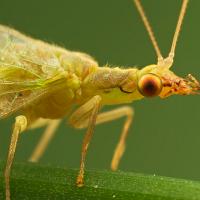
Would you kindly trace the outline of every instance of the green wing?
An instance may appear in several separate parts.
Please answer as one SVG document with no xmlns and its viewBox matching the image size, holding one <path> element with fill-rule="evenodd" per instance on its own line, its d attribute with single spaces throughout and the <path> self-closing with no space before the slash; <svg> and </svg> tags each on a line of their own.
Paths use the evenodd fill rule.
<svg viewBox="0 0 200 200">
<path fill-rule="evenodd" d="M 10 114 L 37 100 L 53 90 L 62 86 L 66 81 L 68 79 L 67 72 L 72 73 L 81 73 L 81 69 L 88 68 L 92 66 L 98 66 L 97 62 L 93 58 L 86 54 L 79 52 L 73 52 L 61 48 L 29 37 L 22 34 L 15 30 L 5 26 L 0 25 L 0 118 L 5 117 Z"/>
<path fill-rule="evenodd" d="M 0 118 L 5 117 L 10 114 L 20 109 L 38 99 L 47 93 L 54 89 L 65 81 L 64 71 L 61 67 L 58 59 L 53 50 L 54 50 L 52 46 L 37 40 L 32 39 L 16 31 L 5 26 L 0 25 Z"/>
</svg>

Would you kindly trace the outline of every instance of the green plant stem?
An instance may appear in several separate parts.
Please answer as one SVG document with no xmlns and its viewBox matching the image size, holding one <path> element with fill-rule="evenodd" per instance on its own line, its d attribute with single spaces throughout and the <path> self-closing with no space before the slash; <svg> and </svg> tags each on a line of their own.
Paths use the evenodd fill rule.
<svg viewBox="0 0 200 200">
<path fill-rule="evenodd" d="M 200 183 L 198 182 L 151 175 L 146 175 L 133 173 L 102 171 L 86 171 L 85 176 L 85 186 L 81 188 L 76 187 L 75 183 L 78 170 L 58 168 L 47 166 L 41 166 L 37 164 L 20 164 L 18 163 L 13 166 L 11 178 L 11 199 L 51 199 L 86 200 L 114 199 L 129 200 L 179 200 L 200 200 Z M 0 178 L 0 199 L 4 199 L 5 191 L 3 174 L 4 162 L 0 162 L 0 169 L 1 173 Z"/>
</svg>

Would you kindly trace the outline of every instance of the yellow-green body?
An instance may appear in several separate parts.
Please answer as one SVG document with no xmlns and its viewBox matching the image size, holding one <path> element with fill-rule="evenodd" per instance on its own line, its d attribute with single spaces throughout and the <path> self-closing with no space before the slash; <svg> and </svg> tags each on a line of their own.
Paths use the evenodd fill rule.
<svg viewBox="0 0 200 200">
<path fill-rule="evenodd" d="M 132 67 L 128 68 L 111 67 L 107 66 L 103 67 L 99 67 L 96 61 L 90 56 L 86 54 L 78 52 L 74 52 L 30 38 L 14 30 L 4 26 L 0 26 L 0 117 L 4 117 L 17 111 L 26 115 L 30 122 L 32 122 L 39 118 L 55 119 L 64 117 L 72 109 L 74 105 L 78 105 L 83 104 L 96 95 L 101 96 L 101 106 L 106 105 L 127 103 L 144 98 L 138 88 L 138 82 L 141 77 L 146 74 L 153 74 L 159 77 L 162 81 L 163 87 L 159 97 L 165 97 L 174 94 L 188 94 L 197 89 L 196 85 L 191 86 L 191 81 L 180 78 L 170 71 L 167 66 L 158 67 L 157 65 L 150 65 L 140 70 Z"/>
<path fill-rule="evenodd" d="M 4 26 L 0 26 L 0 45 L 1 49 L 0 56 L 0 76 L 1 80 L 0 95 L 0 112 L 2 117 L 6 116 L 16 111 L 23 112 L 32 120 L 42 117 L 53 119 L 64 117 L 73 105 L 84 103 L 97 94 L 102 97 L 102 105 L 111 104 L 128 103 L 132 101 L 143 97 L 137 90 L 137 76 L 139 70 L 135 68 L 125 69 L 106 67 L 99 67 L 97 63 L 93 58 L 86 54 L 78 52 L 72 52 L 56 46 L 45 43 L 41 41 L 30 38 L 14 30 Z M 128 89 L 131 80 L 131 91 L 123 92 L 122 89 Z"/>
<path fill-rule="evenodd" d="M 66 80 L 61 83 L 57 89 L 50 91 L 45 95 L 37 100 L 36 103 L 32 104 L 25 109 L 29 116 L 31 112 L 34 117 L 51 118 L 49 119 L 61 118 L 65 116 L 71 109 L 73 105 L 78 105 L 82 104 L 86 102 L 94 96 L 99 94 L 102 98 L 102 105 L 109 105 L 114 104 L 129 103 L 135 100 L 143 98 L 137 89 L 137 78 L 139 70 L 135 68 L 131 69 L 125 69 L 106 67 L 100 67 L 95 63 L 93 59 L 84 54 L 74 52 L 62 51 L 60 59 L 61 67 L 65 70 L 61 73 Z M 122 91 L 125 84 L 131 82 L 131 86 L 134 86 L 130 88 L 134 91 L 128 92 Z M 57 47 L 52 47 L 56 50 L 58 50 Z"/>
</svg>

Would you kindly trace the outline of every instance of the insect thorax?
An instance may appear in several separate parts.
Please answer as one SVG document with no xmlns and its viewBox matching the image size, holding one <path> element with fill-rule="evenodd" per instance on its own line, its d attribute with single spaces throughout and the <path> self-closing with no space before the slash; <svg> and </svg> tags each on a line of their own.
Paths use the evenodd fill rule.
<svg viewBox="0 0 200 200">
<path fill-rule="evenodd" d="M 65 74 L 66 81 L 61 85 L 55 89 L 50 93 L 46 95 L 37 101 L 36 101 L 34 105 L 27 107 L 28 112 L 35 116 L 34 117 L 38 118 L 38 117 L 55 119 L 64 117 L 71 109 L 72 105 L 78 103 L 82 102 L 81 97 L 81 83 L 85 78 L 90 73 L 97 68 L 97 64 L 91 57 L 86 54 L 81 53 L 77 52 L 73 52 L 57 48 L 55 48 L 56 52 L 56 55 L 60 55 L 58 57 L 60 62 L 60 66 L 64 69 L 63 74 Z M 51 87 L 56 87 L 53 83 Z"/>
<path fill-rule="evenodd" d="M 137 75 L 138 69 L 134 68 L 125 69 L 116 67 L 115 68 L 105 67 L 100 67 L 86 77 L 82 84 L 82 88 L 83 96 L 89 98 L 90 98 L 95 95 L 100 95 L 102 98 L 102 104 L 115 104 L 128 103 L 133 101 L 134 100 L 142 98 L 142 95 L 138 92 L 137 87 Z"/>
</svg>

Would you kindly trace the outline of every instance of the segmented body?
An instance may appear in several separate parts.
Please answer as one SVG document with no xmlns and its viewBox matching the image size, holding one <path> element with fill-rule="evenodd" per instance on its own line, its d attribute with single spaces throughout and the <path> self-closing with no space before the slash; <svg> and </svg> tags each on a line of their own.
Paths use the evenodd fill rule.
<svg viewBox="0 0 200 200">
<path fill-rule="evenodd" d="M 64 117 L 72 107 L 72 105 L 79 104 L 83 104 L 96 95 L 101 96 L 101 105 L 128 103 L 145 97 L 158 95 L 162 98 L 175 94 L 179 94 L 183 95 L 194 94 L 196 90 L 199 90 L 199 83 L 195 78 L 190 75 L 186 79 L 176 76 L 173 72 L 169 70 L 169 65 L 150 65 L 145 67 L 140 70 L 132 67 L 127 69 L 116 67 L 99 67 L 96 61 L 90 56 L 86 54 L 78 52 L 74 52 L 30 38 L 14 30 L 4 26 L 0 26 L 0 117 L 5 117 L 17 111 L 24 113 L 31 123 L 36 119 L 41 118 L 55 119 Z"/>
<path fill-rule="evenodd" d="M 126 82 L 129 72 L 134 73 L 138 70 L 136 69 L 125 70 L 124 69 L 104 67 L 100 68 L 95 60 L 87 54 L 69 51 L 53 45 L 50 45 L 44 42 L 30 38 L 14 30 L 4 26 L 0 26 L 0 112 L 0 116 L 4 117 L 19 110 L 26 113 L 31 120 L 41 117 L 53 119 L 64 117 L 73 104 L 79 104 L 83 103 L 96 94 L 101 94 L 104 100 L 105 104 L 118 103 L 117 93 L 123 93 L 126 97 L 129 92 L 122 92 L 121 84 Z M 112 102 L 114 97 L 116 102 Z"/>
</svg>

